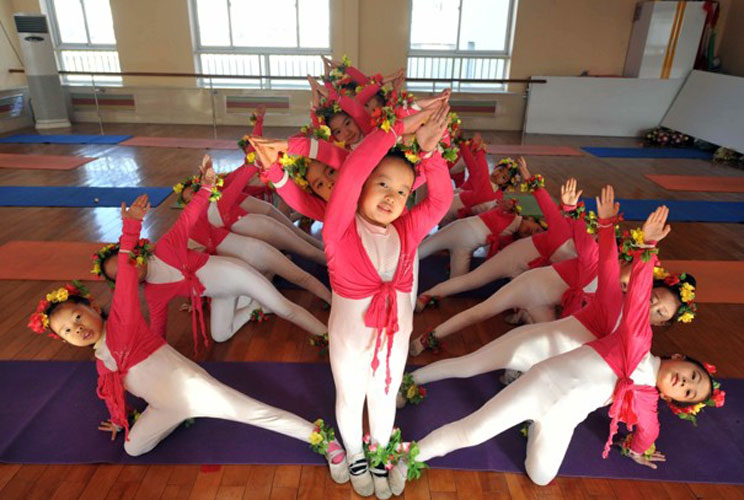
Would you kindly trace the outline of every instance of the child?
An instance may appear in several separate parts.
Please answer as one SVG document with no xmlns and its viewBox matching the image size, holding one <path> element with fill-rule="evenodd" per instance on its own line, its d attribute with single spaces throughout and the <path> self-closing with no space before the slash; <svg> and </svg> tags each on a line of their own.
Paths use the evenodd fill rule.
<svg viewBox="0 0 744 500">
<path fill-rule="evenodd" d="M 508 245 L 477 268 L 467 274 L 450 279 L 437 285 L 419 296 L 417 303 L 417 310 L 423 310 L 433 297 L 439 298 L 478 288 L 494 280 L 506 277 L 514 278 L 526 270 L 573 258 L 577 256 L 569 224 L 544 188 L 544 181 L 540 175 L 531 176 L 524 159 L 520 158 L 518 163 L 525 187 L 533 192 L 548 225 L 548 231 L 538 232 L 531 237 L 520 239 Z"/>
<path fill-rule="evenodd" d="M 137 269 L 130 260 L 139 238 L 142 220 L 150 207 L 147 196 L 143 194 L 128 208 L 122 203 L 123 227 L 120 252 L 117 257 L 119 269 L 110 314 L 104 317 L 82 288 L 68 285 L 49 294 L 40 303 L 29 324 L 38 334 L 48 331 L 77 347 L 93 347 L 99 376 L 97 394 L 106 402 L 111 419 L 100 424 L 99 430 L 110 432 L 113 440 L 120 429 L 125 431 L 125 451 L 132 456 L 139 456 L 150 451 L 186 419 L 202 417 L 218 418 L 240 422 L 274 431 L 313 444 L 313 448 L 326 456 L 334 481 L 345 482 L 348 477 L 343 459 L 343 449 L 333 437 L 332 430 L 317 422 L 318 426 L 293 414 L 259 402 L 219 382 L 200 367 L 181 355 L 150 330 L 142 317 L 139 306 Z M 127 419 L 125 405 L 125 390 L 147 401 L 148 406 L 131 427 Z"/>
<path fill-rule="evenodd" d="M 145 293 L 150 311 L 150 326 L 155 333 L 165 338 L 168 316 L 168 304 L 176 296 L 192 298 L 192 330 L 197 348 L 198 321 L 206 339 L 201 296 L 211 297 L 211 335 L 216 342 L 224 342 L 233 336 L 250 318 L 254 308 L 237 309 L 238 298 L 242 296 L 251 297 L 281 317 L 297 324 L 314 335 L 321 336 L 326 333 L 326 326 L 306 310 L 285 298 L 262 274 L 240 260 L 228 257 L 212 256 L 188 248 L 188 237 L 202 212 L 206 210 L 216 177 L 213 170 L 207 166 L 203 175 L 204 183 L 173 226 L 155 245 L 154 253 L 139 267 L 139 279 L 145 282 Z M 110 258 L 114 250 L 102 257 L 96 269 L 107 279 L 115 282 L 119 260 Z"/>
<path fill-rule="evenodd" d="M 380 467 L 373 469 L 374 479 L 370 476 L 362 442 L 362 414 L 365 398 L 367 400 L 372 447 L 383 449 L 388 445 L 395 414 L 395 391 L 389 391 L 389 386 L 399 387 L 407 354 L 407 341 L 412 328 L 412 273 L 414 256 L 419 242 L 442 215 L 451 201 L 452 191 L 446 166 L 438 153 L 423 161 L 429 187 L 429 197 L 400 218 L 414 181 L 413 167 L 399 156 L 385 156 L 400 135 L 410 131 L 411 116 L 395 123 L 390 133 L 379 130 L 370 135 L 348 158 L 340 172 L 326 211 L 323 233 L 333 293 L 329 329 L 329 354 L 337 392 L 336 407 L 337 422 L 349 455 L 348 459 L 353 487 L 363 497 L 375 492 L 380 499 L 391 495 L 387 480 L 387 470 Z M 435 148 L 446 126 L 448 107 L 442 106 L 417 133 L 418 142 L 426 152 Z M 379 356 L 384 356 L 384 367 L 378 372 Z"/>
<path fill-rule="evenodd" d="M 419 442 L 419 459 L 423 461 L 465 447 L 477 445 L 513 426 L 527 420 L 531 421 L 528 434 L 526 472 L 537 485 L 546 485 L 556 476 L 576 426 L 593 411 L 612 402 L 609 412 L 611 418 L 610 435 L 602 454 L 606 457 L 620 421 L 636 428 L 624 445 L 625 453 L 638 463 L 655 468 L 654 461 L 663 461 L 665 456 L 653 448 L 659 430 L 656 412 L 658 397 L 687 405 L 713 400 L 716 406 L 723 404 L 723 395 L 715 388 L 709 373 L 695 362 L 676 359 L 661 359 L 649 353 L 652 335 L 647 311 L 652 281 L 653 258 L 645 263 L 639 256 L 634 259 L 632 276 L 624 304 L 621 323 L 617 331 L 571 351 L 538 363 L 471 415 L 435 430 Z M 670 227 L 665 225 L 669 209 L 662 206 L 651 215 L 645 227 L 645 241 L 649 248 L 669 233 Z M 606 189 L 597 201 L 600 223 L 605 229 L 612 228 L 617 209 Z M 391 484 L 405 481 L 407 464 L 401 460 L 391 476 Z"/>
</svg>

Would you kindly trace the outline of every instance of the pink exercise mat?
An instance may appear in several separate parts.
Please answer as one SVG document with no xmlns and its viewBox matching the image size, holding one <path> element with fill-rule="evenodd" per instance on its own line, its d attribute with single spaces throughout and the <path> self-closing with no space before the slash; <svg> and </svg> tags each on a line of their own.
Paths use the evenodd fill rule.
<svg viewBox="0 0 744 500">
<path fill-rule="evenodd" d="M 238 150 L 237 140 L 227 140 L 207 139 L 180 137 L 155 137 L 137 136 L 119 143 L 118 146 L 150 147 L 169 148 L 208 149 Z"/>
<path fill-rule="evenodd" d="M 63 170 L 71 170 L 92 161 L 96 158 L 86 157 L 52 155 L 13 154 L 0 153 L 0 168 L 17 169 Z"/>
</svg>

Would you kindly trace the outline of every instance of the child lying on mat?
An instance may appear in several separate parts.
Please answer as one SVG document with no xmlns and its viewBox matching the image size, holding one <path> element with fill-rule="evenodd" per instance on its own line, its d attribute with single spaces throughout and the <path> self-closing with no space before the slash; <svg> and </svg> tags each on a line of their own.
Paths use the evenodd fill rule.
<svg viewBox="0 0 744 500">
<path fill-rule="evenodd" d="M 649 321 L 648 306 L 652 290 L 654 257 L 644 259 L 643 251 L 634 256 L 633 267 L 618 329 L 587 344 L 534 365 L 524 375 L 504 389 L 471 415 L 437 429 L 418 442 L 420 461 L 444 455 L 458 449 L 477 445 L 524 421 L 530 421 L 525 465 L 527 474 L 538 485 L 548 484 L 557 474 L 571 440 L 575 428 L 593 411 L 610 403 L 610 433 L 601 456 L 607 457 L 621 421 L 635 430 L 619 443 L 624 453 L 639 464 L 656 469 L 656 462 L 666 460 L 654 445 L 659 433 L 657 406 L 659 398 L 666 400 L 676 413 L 689 419 L 704 406 L 723 406 L 725 394 L 711 377 L 713 368 L 679 356 L 662 360 L 650 353 L 652 333 Z M 662 205 L 650 216 L 644 228 L 644 247 L 649 250 L 669 233 L 670 227 L 665 225 L 669 210 Z M 601 231 L 612 231 L 617 213 L 614 198 L 606 188 L 597 200 Z M 391 481 L 400 481 L 410 475 L 409 464 L 402 459 L 391 472 Z M 616 259 L 610 252 L 603 252 L 603 258 Z M 413 473 L 419 469 L 419 464 L 413 461 Z"/>
<path fill-rule="evenodd" d="M 245 423 L 277 432 L 308 443 L 312 449 L 326 456 L 333 480 L 342 484 L 349 479 L 344 450 L 334 438 L 333 429 L 325 426 L 322 420 L 311 423 L 291 413 L 265 404 L 222 384 L 197 365 L 180 354 L 150 329 L 142 317 L 139 304 L 137 267 L 129 260 L 139 240 L 142 220 L 150 208 L 147 196 L 143 194 L 128 208 L 122 203 L 123 228 L 118 256 L 118 270 L 111 309 L 108 314 L 104 314 L 81 284 L 74 282 L 51 292 L 39 302 L 36 311 L 30 318 L 29 327 L 37 333 L 45 333 L 77 347 L 93 347 L 99 375 L 97 393 L 106 403 L 111 418 L 100 424 L 99 430 L 110 432 L 113 441 L 122 428 L 125 432 L 124 448 L 129 455 L 136 456 L 149 452 L 187 418 L 210 417 Z M 149 405 L 130 427 L 126 412 L 125 390 L 147 401 Z"/>
</svg>

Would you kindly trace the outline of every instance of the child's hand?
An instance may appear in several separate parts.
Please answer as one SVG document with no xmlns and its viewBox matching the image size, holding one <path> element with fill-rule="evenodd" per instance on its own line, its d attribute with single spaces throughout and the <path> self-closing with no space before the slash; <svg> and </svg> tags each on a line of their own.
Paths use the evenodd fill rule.
<svg viewBox="0 0 744 500">
<path fill-rule="evenodd" d="M 648 467 L 654 469 L 658 467 L 654 462 L 665 462 L 666 460 L 665 455 L 657 450 L 651 455 L 648 458 L 642 454 L 629 450 L 628 455 L 633 460 L 637 463 Z"/>
<path fill-rule="evenodd" d="M 258 105 L 254 111 L 254 112 L 257 118 L 263 118 L 265 114 L 266 110 L 266 106 L 264 105 Z"/>
<path fill-rule="evenodd" d="M 525 158 L 520 156 L 518 159 L 518 168 L 519 172 L 522 177 L 523 180 L 526 181 L 531 178 L 531 174 L 527 166 L 527 162 L 526 162 Z"/>
<path fill-rule="evenodd" d="M 571 178 L 567 181 L 561 187 L 561 201 L 563 205 L 572 206 L 576 206 L 583 191 L 582 189 L 577 192 L 577 181 L 575 178 Z"/>
<path fill-rule="evenodd" d="M 253 146 L 259 159 L 260 165 L 263 170 L 267 170 L 275 162 L 276 162 L 280 152 L 286 153 L 288 149 L 288 141 L 275 139 L 258 137 L 252 136 L 248 136 L 249 143 Z"/>
<path fill-rule="evenodd" d="M 596 197 L 597 213 L 598 218 L 603 219 L 612 219 L 619 213 L 619 203 L 615 203 L 614 193 L 614 189 L 610 184 L 601 189 L 600 196 Z"/>
<path fill-rule="evenodd" d="M 209 154 L 205 154 L 199 167 L 200 176 L 203 177 L 206 171 L 209 169 L 213 168 L 213 165 L 211 157 Z"/>
<path fill-rule="evenodd" d="M 416 132 L 416 139 L 422 151 L 429 152 L 433 151 L 438 145 L 447 126 L 448 115 L 450 107 L 447 103 L 439 106 L 430 119 L 421 127 Z"/>
<path fill-rule="evenodd" d="M 121 203 L 121 214 L 122 218 L 125 218 L 137 220 L 143 220 L 145 216 L 150 209 L 151 205 L 147 194 L 143 194 L 136 199 L 128 209 L 127 209 L 125 201 Z"/>
<path fill-rule="evenodd" d="M 321 54 L 322 63 L 323 61 L 324 71 L 324 76 L 327 77 L 329 76 L 330 72 L 333 68 L 331 60 L 326 56 L 322 55 Z"/>
<path fill-rule="evenodd" d="M 402 121 L 403 125 L 403 134 L 413 134 L 433 115 L 437 108 L 432 107 L 404 117 Z"/>
<path fill-rule="evenodd" d="M 447 88 L 448 89 L 443 90 L 439 95 L 432 97 L 417 99 L 417 104 L 423 109 L 427 109 L 432 108 L 437 109 L 435 108 L 444 102 L 448 102 L 451 95 L 451 89 Z"/>
<path fill-rule="evenodd" d="M 114 424 L 109 420 L 103 421 L 98 425 L 98 430 L 111 433 L 111 441 L 115 440 L 117 434 L 121 429 L 120 427 Z"/>
<path fill-rule="evenodd" d="M 666 224 L 669 212 L 668 206 L 659 206 L 654 212 L 650 214 L 643 226 L 644 239 L 645 243 L 650 244 L 654 242 L 658 242 L 665 238 L 671 231 L 671 227 Z"/>
<path fill-rule="evenodd" d="M 481 134 L 476 132 L 473 137 L 472 139 L 472 143 L 475 150 L 475 151 L 484 150 L 485 150 L 486 146 L 486 144 L 481 135 Z"/>
</svg>

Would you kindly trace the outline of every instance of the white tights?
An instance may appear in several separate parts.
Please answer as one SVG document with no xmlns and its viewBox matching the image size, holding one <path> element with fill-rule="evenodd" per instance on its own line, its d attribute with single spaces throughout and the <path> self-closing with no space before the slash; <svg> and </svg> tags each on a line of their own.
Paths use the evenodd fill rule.
<svg viewBox="0 0 744 500">
<path fill-rule="evenodd" d="M 441 339 L 466 327 L 492 317 L 508 309 L 517 308 L 526 310 L 533 323 L 551 321 L 555 319 L 555 307 L 560 304 L 562 295 L 570 288 L 551 265 L 530 270 L 521 274 L 505 285 L 484 301 L 455 315 L 434 329 L 434 334 L 437 338 Z"/>
<path fill-rule="evenodd" d="M 596 338 L 586 327 L 573 316 L 558 320 L 536 324 L 525 325 L 514 329 L 487 344 L 476 351 L 463 356 L 441 360 L 422 367 L 412 373 L 415 383 L 420 385 L 450 378 L 467 378 L 501 369 L 509 369 L 524 372 L 528 370 L 534 365 L 544 360 L 572 350 Z"/>
<path fill-rule="evenodd" d="M 269 273 L 276 274 L 297 285 L 307 290 L 328 303 L 332 300 L 330 290 L 326 287 L 316 278 L 309 273 L 303 270 L 278 250 L 264 241 L 230 232 L 216 248 L 217 254 L 241 259 L 264 274 Z"/>
<path fill-rule="evenodd" d="M 270 203 L 249 195 L 239 206 L 246 212 L 264 215 L 268 216 L 284 225 L 301 238 L 321 250 L 323 246 L 321 241 L 313 237 L 293 224 L 293 222 L 282 212 Z"/>
<path fill-rule="evenodd" d="M 291 229 L 282 224 L 277 223 L 276 219 L 267 215 L 249 213 L 239 219 L 229 228 L 232 232 L 262 240 L 282 251 L 288 251 L 323 265 L 327 264 L 324 251 L 299 236 Z M 293 226 L 294 228 L 307 236 L 304 232 Z"/>
<path fill-rule="evenodd" d="M 491 233 L 485 223 L 477 216 L 457 220 L 447 225 L 423 241 L 419 247 L 419 258 L 425 258 L 434 253 L 446 249 L 450 254 L 450 277 L 455 277 L 463 275 L 469 272 L 472 253 L 477 249 L 487 244 L 487 239 Z"/>
<path fill-rule="evenodd" d="M 294 414 L 260 402 L 218 381 L 197 365 L 166 344 L 157 350 L 147 358 L 130 369 L 124 380 L 125 388 L 133 394 L 146 400 L 149 404 L 131 428 L 128 441 L 124 443 L 125 451 L 132 456 L 138 456 L 150 451 L 185 420 L 190 418 L 207 417 L 236 421 L 266 429 L 306 442 L 314 429 L 314 425 Z"/>
<path fill-rule="evenodd" d="M 245 296 L 253 298 L 279 316 L 297 325 L 314 335 L 324 335 L 327 330 L 326 326 L 306 310 L 286 298 L 258 271 L 240 260 L 231 257 L 211 256 L 203 267 L 196 271 L 196 275 L 205 288 L 204 295 L 212 298 L 211 305 L 211 335 L 216 342 L 224 342 L 233 336 L 250 318 L 250 314 L 254 308 L 250 307 L 237 309 L 238 297 Z"/>
</svg>

